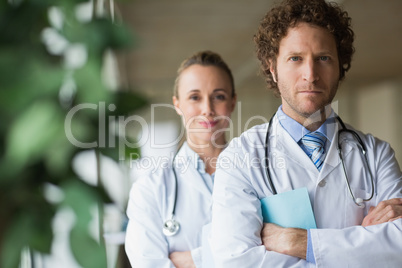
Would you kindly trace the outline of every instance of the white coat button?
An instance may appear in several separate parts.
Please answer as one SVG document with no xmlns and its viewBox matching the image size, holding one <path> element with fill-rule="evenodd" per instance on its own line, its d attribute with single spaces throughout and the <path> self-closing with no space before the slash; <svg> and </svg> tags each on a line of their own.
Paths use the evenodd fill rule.
<svg viewBox="0 0 402 268">
<path fill-rule="evenodd" d="M 319 182 L 318 186 L 320 187 L 324 187 L 326 185 L 326 181 L 324 180 L 323 180 Z"/>
</svg>

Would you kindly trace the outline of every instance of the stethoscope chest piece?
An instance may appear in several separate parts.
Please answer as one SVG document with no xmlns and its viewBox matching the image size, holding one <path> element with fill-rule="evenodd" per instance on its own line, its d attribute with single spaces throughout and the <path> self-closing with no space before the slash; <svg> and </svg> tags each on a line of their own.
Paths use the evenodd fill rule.
<svg viewBox="0 0 402 268">
<path fill-rule="evenodd" d="M 172 236 L 176 235 L 179 231 L 180 230 L 180 226 L 179 222 L 177 222 L 173 217 L 170 219 L 166 220 L 163 226 L 163 234 L 166 236 Z"/>
</svg>

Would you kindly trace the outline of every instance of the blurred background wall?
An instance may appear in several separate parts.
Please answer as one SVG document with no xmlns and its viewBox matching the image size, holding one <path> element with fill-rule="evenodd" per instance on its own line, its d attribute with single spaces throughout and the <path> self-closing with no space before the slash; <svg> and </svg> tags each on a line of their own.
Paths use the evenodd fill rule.
<svg viewBox="0 0 402 268">
<path fill-rule="evenodd" d="M 262 123 L 269 119 L 281 102 L 266 89 L 263 77 L 258 75 L 259 67 L 254 51 L 253 36 L 261 19 L 275 1 L 271 0 L 170 0 L 137 0 L 126 2 L 119 2 L 116 11 L 117 17 L 130 26 L 137 39 L 137 46 L 131 52 L 119 55 L 122 72 L 120 79 L 123 83 L 129 84 L 149 97 L 151 104 L 171 104 L 172 91 L 177 69 L 182 60 L 197 51 L 208 49 L 220 53 L 233 71 L 239 103 L 233 114 L 233 130 L 228 134 L 231 139 L 253 125 Z M 339 114 L 343 120 L 366 133 L 370 133 L 389 142 L 396 152 L 399 163 L 402 163 L 402 126 L 401 122 L 402 110 L 402 17 L 399 12 L 402 8 L 402 0 L 337 0 L 344 7 L 352 18 L 352 22 L 356 37 L 355 42 L 356 51 L 351 68 L 339 89 L 335 99 Z M 155 107 L 151 106 L 141 114 L 146 121 L 155 123 L 169 121 L 173 121 L 173 128 L 180 128 L 180 120 L 171 106 Z"/>
</svg>

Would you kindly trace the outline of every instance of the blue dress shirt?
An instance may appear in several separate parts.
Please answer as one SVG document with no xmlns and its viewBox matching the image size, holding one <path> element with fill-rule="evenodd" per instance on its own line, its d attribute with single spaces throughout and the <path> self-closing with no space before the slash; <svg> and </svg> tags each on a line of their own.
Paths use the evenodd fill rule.
<svg viewBox="0 0 402 268">
<path fill-rule="evenodd" d="M 307 155 L 307 150 L 301 141 L 302 137 L 307 134 L 311 132 L 299 123 L 284 113 L 282 109 L 282 104 L 278 109 L 277 116 L 281 125 L 290 135 L 295 141 L 303 150 Z M 333 122 L 334 118 L 334 114 L 333 110 L 330 116 L 316 131 L 321 133 L 327 138 L 327 142 L 325 144 L 325 152 L 327 152 L 332 141 L 328 138 L 327 133 L 327 127 L 331 128 L 333 124 L 329 124 L 329 122 Z M 315 264 L 315 259 L 311 239 L 310 230 L 308 229 L 307 247 L 306 258 L 307 261 Z"/>
</svg>

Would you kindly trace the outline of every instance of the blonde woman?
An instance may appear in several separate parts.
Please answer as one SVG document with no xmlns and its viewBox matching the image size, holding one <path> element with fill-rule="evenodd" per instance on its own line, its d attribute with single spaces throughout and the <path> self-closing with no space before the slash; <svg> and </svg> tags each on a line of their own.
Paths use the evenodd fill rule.
<svg viewBox="0 0 402 268">
<path fill-rule="evenodd" d="M 162 168 L 139 179 L 132 187 L 127 212 L 129 219 L 126 240 L 126 252 L 133 267 L 150 267 L 154 268 L 171 267 L 201 267 L 202 261 L 202 227 L 211 222 L 211 198 L 217 159 L 219 155 L 226 145 L 225 131 L 230 123 L 230 116 L 235 107 L 236 97 L 232 73 L 226 64 L 218 54 L 208 51 L 202 51 L 185 60 L 178 69 L 178 75 L 175 82 L 173 101 L 177 113 L 181 116 L 185 129 L 186 140 L 177 153 L 171 166 Z M 179 223 L 180 227 L 164 234 L 163 228 L 172 227 L 168 219 Z"/>
</svg>

